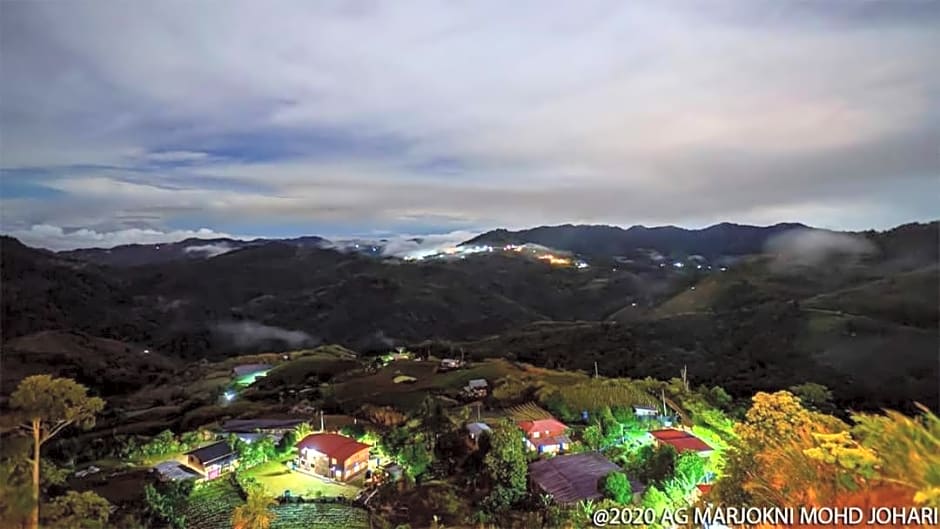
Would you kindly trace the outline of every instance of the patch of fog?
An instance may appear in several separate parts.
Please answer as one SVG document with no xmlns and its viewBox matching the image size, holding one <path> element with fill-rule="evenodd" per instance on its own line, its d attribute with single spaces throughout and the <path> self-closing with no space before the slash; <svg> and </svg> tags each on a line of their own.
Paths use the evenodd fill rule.
<svg viewBox="0 0 940 529">
<path fill-rule="evenodd" d="M 187 246 L 183 251 L 188 254 L 195 253 L 202 253 L 208 258 L 214 257 L 234 250 L 235 248 L 226 243 L 219 243 L 213 244 Z"/>
<path fill-rule="evenodd" d="M 426 235 L 401 235 L 390 237 L 382 244 L 382 255 L 393 257 L 421 257 L 437 253 L 447 248 L 451 248 L 480 234 L 479 233 L 465 230 L 460 230 L 447 233 Z"/>
<path fill-rule="evenodd" d="M 261 344 L 274 340 L 280 341 L 291 347 L 299 347 L 307 345 L 313 345 L 318 341 L 306 332 L 295 330 L 289 330 L 252 321 L 218 323 L 214 327 L 215 331 L 232 341 L 236 347 L 247 347 Z"/>
<path fill-rule="evenodd" d="M 877 253 L 877 247 L 864 236 L 822 230 L 806 229 L 799 229 L 785 232 L 769 239 L 765 245 L 765 253 L 773 255 L 772 268 L 781 271 L 792 267 L 819 266 L 837 257 L 840 262 L 852 261 Z"/>
</svg>

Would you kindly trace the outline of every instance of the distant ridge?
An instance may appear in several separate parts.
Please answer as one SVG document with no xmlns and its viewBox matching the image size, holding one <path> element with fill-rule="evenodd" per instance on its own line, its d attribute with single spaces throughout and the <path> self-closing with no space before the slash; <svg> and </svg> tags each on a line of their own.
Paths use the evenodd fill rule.
<svg viewBox="0 0 940 529">
<path fill-rule="evenodd" d="M 800 223 L 781 223 L 768 226 L 743 225 L 725 222 L 701 229 L 687 229 L 673 226 L 648 227 L 636 225 L 626 229 L 607 225 L 574 225 L 542 226 L 526 230 L 514 231 L 499 229 L 484 233 L 461 244 L 466 245 L 499 245 L 532 243 L 589 256 L 606 256 L 627 255 L 639 249 L 654 250 L 665 255 L 676 254 L 695 254 L 710 258 L 760 253 L 769 238 L 791 230 L 817 230 Z"/>
</svg>

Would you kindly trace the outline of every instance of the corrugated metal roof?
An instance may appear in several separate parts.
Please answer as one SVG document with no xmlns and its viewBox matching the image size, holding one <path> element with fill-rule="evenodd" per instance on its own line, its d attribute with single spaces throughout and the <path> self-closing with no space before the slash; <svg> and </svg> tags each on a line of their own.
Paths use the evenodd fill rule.
<svg viewBox="0 0 940 529">
<path fill-rule="evenodd" d="M 684 431 L 673 429 L 663 429 L 650 432 L 651 435 L 661 443 L 668 444 L 674 447 L 678 452 L 689 451 L 703 452 L 713 450 L 713 448 L 700 439 L 689 433 Z"/>
<path fill-rule="evenodd" d="M 602 495 L 598 489 L 599 480 L 611 472 L 622 470 L 618 466 L 608 460 L 600 454 L 594 452 L 557 456 L 547 459 L 534 462 L 529 465 L 530 478 L 543 490 L 552 496 L 556 502 L 562 504 L 575 502 L 586 499 L 599 499 Z"/>
<path fill-rule="evenodd" d="M 184 453 L 188 456 L 192 455 L 197 459 L 204 464 L 206 464 L 223 458 L 235 454 L 234 450 L 229 445 L 227 441 L 221 441 Z"/>
</svg>

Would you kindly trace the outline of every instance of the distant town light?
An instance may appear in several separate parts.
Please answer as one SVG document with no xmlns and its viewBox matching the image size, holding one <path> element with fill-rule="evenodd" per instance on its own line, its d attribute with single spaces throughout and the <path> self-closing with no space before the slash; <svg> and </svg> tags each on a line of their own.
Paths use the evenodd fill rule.
<svg viewBox="0 0 940 529">
<path fill-rule="evenodd" d="M 680 262 L 675 262 L 674 261 L 673 266 L 677 268 L 682 268 L 684 267 L 684 263 Z"/>
<path fill-rule="evenodd" d="M 226 391 L 224 394 L 224 398 L 227 402 L 231 402 L 235 398 L 236 394 L 234 392 L 230 391 Z"/>
</svg>

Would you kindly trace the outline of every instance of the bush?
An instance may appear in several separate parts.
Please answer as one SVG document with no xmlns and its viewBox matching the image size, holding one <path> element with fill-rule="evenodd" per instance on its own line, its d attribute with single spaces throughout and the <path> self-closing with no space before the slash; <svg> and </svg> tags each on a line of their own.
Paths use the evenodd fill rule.
<svg viewBox="0 0 940 529">
<path fill-rule="evenodd" d="M 602 478 L 601 489 L 605 496 L 619 504 L 624 505 L 632 502 L 633 496 L 632 486 L 627 476 L 622 472 L 614 471 Z"/>
</svg>

